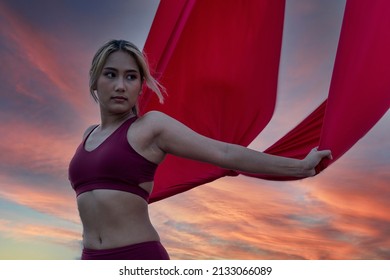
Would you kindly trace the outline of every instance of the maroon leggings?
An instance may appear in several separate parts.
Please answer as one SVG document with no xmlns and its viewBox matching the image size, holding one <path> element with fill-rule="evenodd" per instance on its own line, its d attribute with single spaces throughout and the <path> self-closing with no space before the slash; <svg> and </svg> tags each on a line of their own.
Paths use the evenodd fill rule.
<svg viewBox="0 0 390 280">
<path fill-rule="evenodd" d="M 148 241 L 150 242 L 145 242 L 126 246 L 117 248 L 107 249 L 102 249 L 98 250 L 85 248 L 83 249 L 81 259 L 84 260 L 169 260 L 169 256 L 167 252 L 160 242 L 156 241 Z"/>
</svg>

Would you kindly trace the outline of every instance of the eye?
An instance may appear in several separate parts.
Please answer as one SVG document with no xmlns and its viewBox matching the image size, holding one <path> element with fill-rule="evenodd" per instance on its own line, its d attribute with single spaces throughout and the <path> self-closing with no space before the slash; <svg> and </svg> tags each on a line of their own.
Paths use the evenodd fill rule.
<svg viewBox="0 0 390 280">
<path fill-rule="evenodd" d="M 136 80 L 138 78 L 137 75 L 133 74 L 130 74 L 126 76 L 126 79 L 131 80 Z"/>
<path fill-rule="evenodd" d="M 106 72 L 104 72 L 103 75 L 108 78 L 114 78 L 115 77 L 115 73 L 110 71 Z"/>
</svg>

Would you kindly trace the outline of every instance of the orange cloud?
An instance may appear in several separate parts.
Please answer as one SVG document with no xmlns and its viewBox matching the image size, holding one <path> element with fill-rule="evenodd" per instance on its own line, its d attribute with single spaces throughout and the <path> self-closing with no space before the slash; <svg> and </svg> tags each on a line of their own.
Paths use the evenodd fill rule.
<svg viewBox="0 0 390 280">
<path fill-rule="evenodd" d="M 223 179 L 206 186 L 202 186 L 187 193 L 151 205 L 152 217 L 172 257 L 176 259 L 328 259 L 384 258 L 376 247 L 368 247 L 371 241 L 380 246 L 388 246 L 389 242 L 385 231 L 378 229 L 388 227 L 387 220 L 390 212 L 385 207 L 368 211 L 369 207 L 375 208 L 373 204 L 367 204 L 366 211 L 362 217 L 357 210 L 353 222 L 350 216 L 355 214 L 355 210 L 344 213 L 337 205 L 345 194 L 328 190 L 327 196 L 324 195 L 325 182 L 323 176 L 301 181 L 276 183 L 240 177 Z M 381 219 L 374 223 L 367 223 L 369 217 Z M 378 215 L 382 210 L 387 210 L 383 215 Z M 370 199 L 375 203 L 377 196 Z M 324 199 L 331 195 L 332 199 Z"/>
<path fill-rule="evenodd" d="M 36 239 L 41 240 L 50 241 L 55 243 L 59 243 L 63 244 L 68 245 L 80 240 L 80 233 L 76 231 L 69 230 L 62 228 L 36 224 L 24 223 L 23 224 L 10 221 L 2 219 L 0 219 L 0 230 L 6 237 L 11 238 L 15 240 L 19 240 L 23 241 Z"/>
<path fill-rule="evenodd" d="M 86 79 L 88 71 L 87 66 L 81 63 L 88 55 L 81 50 L 73 51 L 66 53 L 59 51 L 64 49 L 63 45 L 64 37 L 71 41 L 71 34 L 61 34 L 61 39 L 50 35 L 41 30 L 34 29 L 27 21 L 12 10 L 7 7 L 5 3 L 0 3 L 0 15 L 4 22 L 0 27 L 0 31 L 9 43 L 14 44 L 14 48 L 20 49 L 19 53 L 27 60 L 26 63 L 31 65 L 32 68 L 41 71 L 47 79 L 40 82 L 41 86 L 51 82 L 58 90 L 54 94 L 70 105 L 81 112 L 80 116 L 83 117 L 93 113 L 94 107 L 85 105 L 92 103 L 88 95 L 88 85 Z M 38 94 L 26 88 L 20 80 L 15 79 L 16 91 L 22 94 L 42 101 Z M 13 75 L 22 76 L 29 79 L 33 73 L 26 71 L 25 65 L 15 65 L 11 62 L 9 67 L 18 68 L 17 71 L 12 71 Z M 68 56 L 70 59 L 63 59 Z M 90 118 L 85 120 L 90 122 Z M 86 94 L 79 94 L 84 92 Z"/>
<path fill-rule="evenodd" d="M 389 177 L 386 166 L 375 168 L 375 174 L 370 167 L 362 168 L 347 167 L 351 163 L 347 157 L 342 162 L 336 163 L 331 172 L 325 173 L 323 179 L 320 184 L 319 181 L 311 183 L 311 196 L 316 199 L 324 203 L 341 214 L 346 215 L 351 215 L 362 218 L 373 218 L 385 221 L 390 222 L 390 207 L 388 203 L 390 196 L 390 190 L 388 187 Z"/>
<path fill-rule="evenodd" d="M 55 188 L 59 185 L 54 185 L 51 187 L 46 186 L 48 185 L 41 186 L 21 184 L 15 179 L 0 175 L 1 182 L 0 197 L 12 202 L 28 207 L 42 213 L 48 214 L 66 220 L 70 221 L 76 224 L 80 223 L 78 215 L 76 203 L 71 191 L 67 192 L 60 188 Z"/>
<path fill-rule="evenodd" d="M 6 164 L 9 166 L 14 166 L 18 168 L 26 168 L 38 173 L 58 174 L 60 176 L 64 176 L 69 161 L 81 139 L 81 136 L 76 138 L 65 131 L 61 134 L 53 133 L 54 131 L 48 127 L 46 127 L 40 123 L 34 126 L 21 122 L 11 120 L 0 125 L 0 135 L 4 135 L 0 144 L 0 148 L 3 157 L 7 160 Z"/>
</svg>

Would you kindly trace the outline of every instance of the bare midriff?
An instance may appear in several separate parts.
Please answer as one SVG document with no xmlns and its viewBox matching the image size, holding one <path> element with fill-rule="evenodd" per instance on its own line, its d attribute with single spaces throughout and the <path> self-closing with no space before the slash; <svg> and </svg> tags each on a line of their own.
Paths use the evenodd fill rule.
<svg viewBox="0 0 390 280">
<path fill-rule="evenodd" d="M 126 192 L 106 189 L 97 189 L 95 190 L 83 193 L 78 196 L 77 201 L 80 216 L 83 226 L 83 244 L 85 248 L 94 249 L 107 249 L 114 248 L 150 241 L 160 241 L 158 234 L 150 222 L 148 211 L 148 203 L 142 198 L 134 194 Z"/>
</svg>

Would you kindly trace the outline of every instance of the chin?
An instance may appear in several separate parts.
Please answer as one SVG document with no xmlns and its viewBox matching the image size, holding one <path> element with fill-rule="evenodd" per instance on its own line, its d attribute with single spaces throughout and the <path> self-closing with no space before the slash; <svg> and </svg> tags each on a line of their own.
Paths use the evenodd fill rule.
<svg viewBox="0 0 390 280">
<path fill-rule="evenodd" d="M 119 114 L 131 113 L 132 111 L 132 107 L 117 106 L 113 106 L 109 108 L 109 111 L 110 113 Z"/>
</svg>

